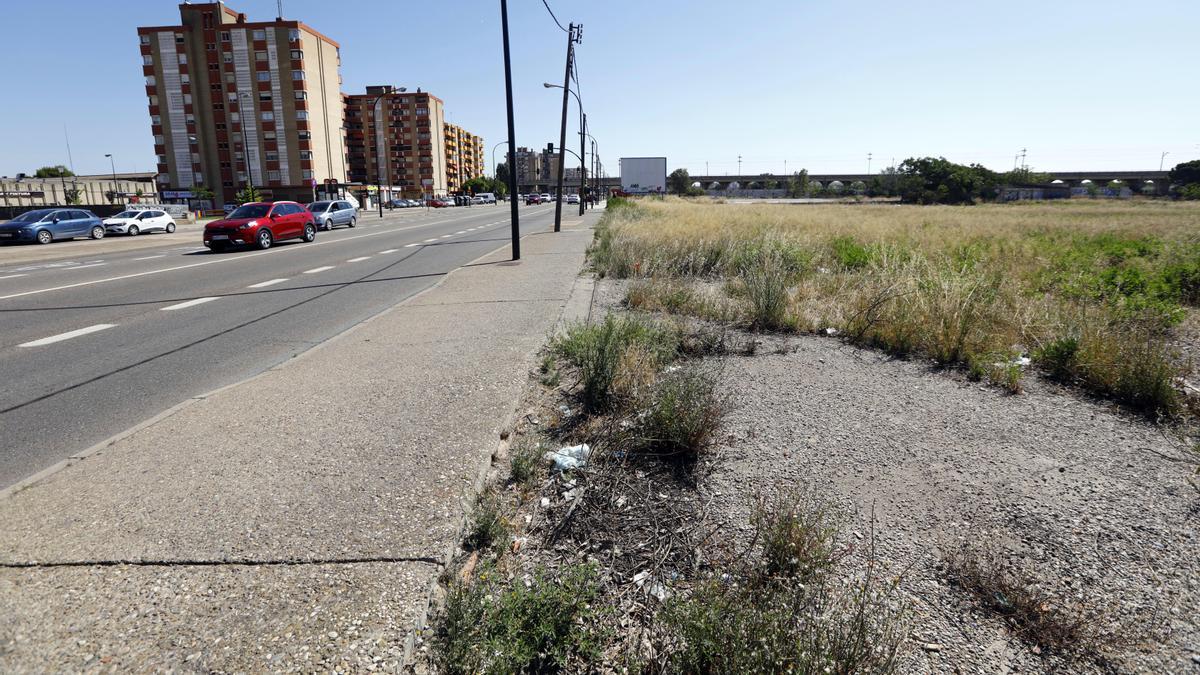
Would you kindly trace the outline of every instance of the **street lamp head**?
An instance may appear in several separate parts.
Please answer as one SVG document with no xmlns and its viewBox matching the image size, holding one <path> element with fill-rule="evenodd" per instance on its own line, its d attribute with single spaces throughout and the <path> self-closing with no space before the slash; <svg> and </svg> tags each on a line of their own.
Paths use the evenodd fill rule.
<svg viewBox="0 0 1200 675">
<path fill-rule="evenodd" d="M 559 87 L 559 85 L 555 85 L 551 83 L 543 83 L 544 88 L 555 88 Z"/>
<path fill-rule="evenodd" d="M 112 154 L 110 153 L 103 155 L 107 158 L 111 158 L 112 156 Z"/>
</svg>

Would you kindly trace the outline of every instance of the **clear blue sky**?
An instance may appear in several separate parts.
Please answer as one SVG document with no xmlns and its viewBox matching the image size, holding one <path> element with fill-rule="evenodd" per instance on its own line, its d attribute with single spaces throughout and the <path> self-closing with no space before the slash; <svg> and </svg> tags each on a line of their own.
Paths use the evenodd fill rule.
<svg viewBox="0 0 1200 675">
<path fill-rule="evenodd" d="M 1165 166 L 1200 157 L 1200 3 L 1195 0 L 966 2 L 958 0 L 836 2 L 800 0 L 550 1 L 560 20 L 585 24 L 579 60 L 585 109 L 608 171 L 615 174 L 618 156 L 667 156 L 670 168 L 733 173 L 740 153 L 744 172 L 814 171 L 864 171 L 868 152 L 873 153 L 872 170 L 913 155 L 943 155 L 953 160 L 1009 169 L 1022 147 L 1032 168 L 1052 170 L 1157 169 L 1161 151 L 1170 151 Z M 178 23 L 177 3 L 170 0 L 48 0 L 5 4 L 4 106 L 0 108 L 0 176 L 67 161 L 63 128 L 68 127 L 77 173 L 108 172 L 105 153 L 114 153 L 119 171 L 153 170 L 153 154 L 135 26 Z M 448 119 L 484 136 L 488 151 L 506 136 L 498 0 L 418 1 L 284 0 L 285 17 L 304 21 L 342 43 L 344 90 L 385 83 L 424 88 L 445 99 Z M 510 0 L 518 144 L 537 148 L 556 140 L 560 99 L 541 82 L 561 82 L 565 39 L 538 0 Z M 275 0 L 240 0 L 228 4 L 258 21 L 276 16 Z"/>
</svg>

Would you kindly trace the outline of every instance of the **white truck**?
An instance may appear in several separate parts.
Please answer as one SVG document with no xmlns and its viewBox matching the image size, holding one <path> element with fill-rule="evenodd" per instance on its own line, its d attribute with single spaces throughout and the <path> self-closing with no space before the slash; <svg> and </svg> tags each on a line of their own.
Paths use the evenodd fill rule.
<svg viewBox="0 0 1200 675">
<path fill-rule="evenodd" d="M 667 188 L 667 157 L 626 157 L 620 159 L 620 167 L 622 191 L 631 194 L 648 194 L 665 193 Z"/>
</svg>

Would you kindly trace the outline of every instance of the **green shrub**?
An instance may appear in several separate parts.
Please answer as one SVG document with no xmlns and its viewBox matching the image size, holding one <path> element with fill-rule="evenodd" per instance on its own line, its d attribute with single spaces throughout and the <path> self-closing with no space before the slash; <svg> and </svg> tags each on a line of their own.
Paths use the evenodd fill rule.
<svg viewBox="0 0 1200 675">
<path fill-rule="evenodd" d="M 1073 378 L 1078 367 L 1078 356 L 1080 347 L 1079 340 L 1074 337 L 1062 337 L 1051 341 L 1034 351 L 1033 360 L 1045 369 L 1048 375 L 1056 379 L 1065 381 Z"/>
<path fill-rule="evenodd" d="M 510 466 L 510 475 L 513 482 L 525 489 L 530 489 L 534 487 L 539 477 L 543 461 L 543 448 L 540 443 L 524 442 L 516 445 L 511 455 Z"/>
<path fill-rule="evenodd" d="M 780 255 L 773 251 L 763 251 L 758 260 L 744 265 L 740 271 L 739 276 L 743 284 L 750 307 L 751 328 L 759 330 L 778 330 L 788 327 L 787 312 L 790 301 L 789 282 L 788 275 Z"/>
<path fill-rule="evenodd" d="M 489 549 L 507 539 L 509 530 L 499 497 L 494 492 L 489 491 L 478 494 L 475 507 L 472 511 L 470 527 L 464 541 L 465 549 L 472 551 L 480 551 Z"/>
<path fill-rule="evenodd" d="M 634 427 L 636 451 L 692 461 L 696 460 L 711 444 L 728 410 L 727 400 L 717 392 L 717 378 L 710 372 L 694 367 L 687 367 L 665 374 L 655 383 L 639 407 L 639 413 Z"/>
<path fill-rule="evenodd" d="M 581 397 L 585 408 L 590 412 L 604 412 L 613 408 L 620 396 L 614 385 L 622 373 L 622 367 L 629 364 L 628 355 L 633 349 L 646 360 L 639 365 L 656 371 L 675 357 L 679 336 L 673 331 L 642 320 L 608 315 L 601 324 L 574 326 L 562 337 L 553 342 L 552 349 L 579 371 L 582 387 Z"/>
<path fill-rule="evenodd" d="M 827 503 L 808 495 L 796 493 L 770 500 L 760 499 L 753 510 L 751 522 L 758 535 L 761 562 L 758 574 L 771 581 L 793 580 L 799 583 L 806 583 L 827 573 L 838 559 L 835 543 L 843 520 Z"/>
<path fill-rule="evenodd" d="M 595 604 L 599 591 L 595 565 L 579 565 L 560 570 L 555 579 L 543 570 L 537 571 L 528 585 L 519 580 L 505 586 L 494 569 L 485 568 L 471 585 L 457 584 L 450 589 L 435 644 L 442 667 L 450 674 L 483 673 L 495 674 L 559 672 L 593 662 L 598 658 L 603 639 L 594 626 L 600 613 Z"/>
<path fill-rule="evenodd" d="M 857 270 L 865 267 L 871 262 L 872 256 L 868 248 L 858 243 L 851 237 L 844 236 L 832 239 L 831 246 L 835 260 L 846 270 Z"/>
</svg>

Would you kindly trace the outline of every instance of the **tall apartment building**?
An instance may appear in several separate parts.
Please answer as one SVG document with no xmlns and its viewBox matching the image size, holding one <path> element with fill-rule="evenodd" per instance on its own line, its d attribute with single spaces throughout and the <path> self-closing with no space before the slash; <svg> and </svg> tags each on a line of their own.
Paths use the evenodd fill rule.
<svg viewBox="0 0 1200 675">
<path fill-rule="evenodd" d="M 216 205 L 228 202 L 249 182 L 259 187 L 265 198 L 308 200 L 313 193 L 312 181 L 345 180 L 346 171 L 339 69 L 339 44 L 301 22 L 278 18 L 267 22 L 248 22 L 245 15 L 216 2 L 179 5 L 180 25 L 138 28 L 161 191 L 168 202 L 189 200 L 195 187 L 206 186 L 214 192 Z"/>
<path fill-rule="evenodd" d="M 446 156 L 447 190 L 452 193 L 458 192 L 463 184 L 473 178 L 484 176 L 483 151 L 483 139 L 454 124 L 445 123 L 445 150 Z"/>
<path fill-rule="evenodd" d="M 525 147 L 518 147 L 514 155 L 515 172 L 518 191 L 523 193 L 528 192 L 541 191 L 540 187 L 547 184 L 543 178 L 543 152 L 535 151 Z"/>
<path fill-rule="evenodd" d="M 348 173 L 351 182 L 373 186 L 384 185 L 384 199 L 399 197 L 413 198 L 426 194 L 441 196 L 447 194 L 446 149 L 444 139 L 444 102 L 428 92 L 413 92 L 388 86 L 369 86 L 365 94 L 345 95 L 345 108 Z"/>
</svg>

